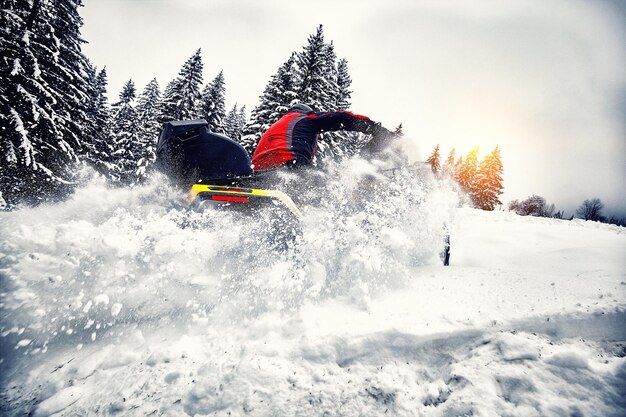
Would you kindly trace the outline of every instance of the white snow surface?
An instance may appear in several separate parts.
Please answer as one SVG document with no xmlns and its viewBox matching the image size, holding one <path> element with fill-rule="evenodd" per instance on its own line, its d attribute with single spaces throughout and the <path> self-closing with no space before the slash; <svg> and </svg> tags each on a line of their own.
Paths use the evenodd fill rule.
<svg viewBox="0 0 626 417">
<path fill-rule="evenodd" d="M 486 212 L 458 207 L 458 197 L 444 185 L 400 173 L 394 182 L 362 183 L 373 172 L 362 162 L 350 160 L 333 172 L 323 196 L 305 209 L 301 237 L 286 249 L 272 249 L 265 230 L 271 218 L 216 210 L 197 212 L 186 209 L 181 195 L 157 179 L 144 187 L 113 189 L 96 180 L 83 187 L 67 202 L 0 214 L 1 346 L 2 415 L 67 416 L 109 415 L 120 416 L 615 416 L 626 416 L 626 228 L 590 222 L 522 217 L 506 212 Z M 443 267 L 438 259 L 446 223 L 452 238 L 451 266 Z"/>
</svg>

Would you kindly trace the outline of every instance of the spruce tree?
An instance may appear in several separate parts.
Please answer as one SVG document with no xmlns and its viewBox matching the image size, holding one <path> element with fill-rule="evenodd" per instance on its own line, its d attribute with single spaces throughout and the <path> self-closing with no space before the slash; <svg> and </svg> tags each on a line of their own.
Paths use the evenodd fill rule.
<svg viewBox="0 0 626 417">
<path fill-rule="evenodd" d="M 163 95 L 163 99 L 158 119 L 159 123 L 163 123 L 174 120 L 180 120 L 195 119 L 199 117 L 202 95 L 200 90 L 203 81 L 202 74 L 203 66 L 200 49 L 198 49 L 184 64 L 179 72 L 178 76 L 168 84 Z"/>
<path fill-rule="evenodd" d="M 306 44 L 300 52 L 294 53 L 269 81 L 260 99 L 259 105 L 253 109 L 250 120 L 245 126 L 241 142 L 244 147 L 252 154 L 262 134 L 274 123 L 294 104 L 298 102 L 309 105 L 316 111 L 324 111 L 347 110 L 350 105 L 351 92 L 350 87 L 351 82 L 345 58 L 337 62 L 334 44 L 324 42 L 323 26 L 319 25 L 314 34 L 308 37 Z M 367 141 L 365 135 L 351 132 L 342 131 L 325 133 L 320 138 L 314 163 L 318 163 L 326 157 L 338 158 L 356 153 Z"/>
<path fill-rule="evenodd" d="M 318 111 L 334 111 L 338 109 L 338 103 L 340 95 L 338 81 L 338 73 L 333 43 L 323 44 L 323 49 L 320 58 L 322 61 L 322 74 L 323 84 L 319 96 L 320 103 L 317 106 Z M 356 140 L 356 135 L 351 132 L 339 131 L 321 134 L 318 143 L 318 147 L 316 155 L 316 163 L 327 157 L 338 159 L 353 152 L 352 142 Z"/>
<path fill-rule="evenodd" d="M 94 126 L 93 120 L 95 112 L 95 108 L 97 107 L 98 87 L 96 87 L 98 70 L 89 60 L 88 65 L 86 70 L 87 74 L 87 80 L 89 88 L 88 91 L 88 101 L 86 107 L 87 116 L 92 122 L 85 129 L 85 136 L 88 138 L 92 138 Z M 82 160 L 85 149 L 86 142 L 83 141 L 81 150 L 79 156 Z"/>
<path fill-rule="evenodd" d="M 297 74 L 297 98 L 300 102 L 308 105 L 317 111 L 324 111 L 328 110 L 328 97 L 326 93 L 328 82 L 326 79 L 328 65 L 326 61 L 328 50 L 327 46 L 324 42 L 323 26 L 319 25 L 315 33 L 308 38 L 308 42 L 300 53 L 296 54 L 296 60 L 298 69 Z"/>
<path fill-rule="evenodd" d="M 36 40 L 35 30 L 42 29 L 34 24 L 41 19 L 42 9 L 40 2 L 8 1 L 0 9 L 0 20 L 2 27 L 0 42 L 1 53 L 0 79 L 0 148 L 2 159 L 0 163 L 0 191 L 9 206 L 17 202 L 19 197 L 32 193 L 36 187 L 36 183 L 46 178 L 45 171 L 52 171 L 36 156 L 39 147 L 45 146 L 46 142 L 61 137 L 56 125 L 57 117 L 53 107 L 54 103 L 54 93 L 42 76 L 42 70 L 35 53 L 33 44 Z M 47 129 L 51 135 L 43 134 Z"/>
<path fill-rule="evenodd" d="M 337 104 L 337 110 L 345 110 L 349 109 L 351 104 L 350 101 L 352 92 L 350 88 L 352 81 L 350 76 L 348 72 L 348 65 L 346 59 L 341 59 L 337 65 L 337 77 L 338 95 L 336 100 Z"/>
<path fill-rule="evenodd" d="M 453 148 L 452 149 L 449 153 L 443 168 L 444 173 L 452 178 L 455 178 L 455 166 L 456 150 L 457 149 Z"/>
<path fill-rule="evenodd" d="M 224 127 L 224 134 L 228 137 L 234 140 L 238 140 L 239 132 L 239 115 L 237 107 L 237 104 L 235 104 L 225 117 L 223 125 Z"/>
<path fill-rule="evenodd" d="M 347 62 L 343 61 L 341 86 L 339 82 L 339 67 L 336 61 L 336 56 L 333 43 L 331 42 L 322 46 L 322 52 L 319 56 L 323 68 L 321 90 L 319 96 L 320 103 L 316 105 L 319 111 L 327 111 L 346 110 L 350 106 L 348 101 L 350 94 L 349 89 L 351 81 L 347 71 Z M 355 132 L 337 131 L 322 134 L 318 141 L 318 148 L 315 159 L 315 163 L 319 163 L 326 158 L 338 159 L 355 154 L 366 141 L 364 135 Z M 321 25 L 316 35 L 309 39 L 309 51 L 315 51 L 317 35 L 322 33 Z"/>
<path fill-rule="evenodd" d="M 105 68 L 96 73 L 95 67 L 90 73 L 90 92 L 89 104 L 87 108 L 87 113 L 90 123 L 87 128 L 81 154 L 82 161 L 107 177 L 110 178 L 115 171 L 115 167 L 112 161 L 112 154 L 114 150 L 109 131 L 110 125 L 110 111 L 106 94 L 107 84 L 107 74 Z"/>
<path fill-rule="evenodd" d="M 321 95 L 322 99 L 322 106 L 318 108 L 318 111 L 336 111 L 339 107 L 339 99 L 341 95 L 338 83 L 338 69 L 336 60 L 337 60 L 333 42 L 324 45 L 322 57 L 323 61 L 323 78 L 325 85 L 322 89 Z"/>
<path fill-rule="evenodd" d="M 80 28 L 83 23 L 78 11 L 82 4 L 82 0 L 56 0 L 51 2 L 53 9 L 53 17 L 52 24 L 54 31 L 54 38 L 47 45 L 48 49 L 41 52 L 42 56 L 46 56 L 50 51 L 50 47 L 58 46 L 58 56 L 55 56 L 50 66 L 51 70 L 44 72 L 50 84 L 55 86 L 55 90 L 60 92 L 60 97 L 57 101 L 57 113 L 61 116 L 64 140 L 79 151 L 83 138 L 83 133 L 91 122 L 87 115 L 90 88 L 86 75 L 89 64 L 87 58 L 81 51 L 81 46 L 85 41 L 81 39 Z"/>
<path fill-rule="evenodd" d="M 293 55 L 277 70 L 276 74 L 272 76 L 260 98 L 260 103 L 253 109 L 250 119 L 244 128 L 241 143 L 248 152 L 252 154 L 261 136 L 269 127 L 283 116 L 291 106 L 297 102 L 297 97 L 295 73 L 295 54 L 291 54 Z"/>
<path fill-rule="evenodd" d="M 9 205 L 13 205 L 23 198 L 31 202 L 39 201 L 52 196 L 52 192 L 69 191 L 78 163 L 77 155 L 80 151 L 82 132 L 88 129 L 86 110 L 89 99 L 89 91 L 86 79 L 89 75 L 88 63 L 81 51 L 80 27 L 83 23 L 77 11 L 80 1 L 62 0 L 51 2 L 37 0 L 15 1 L 3 1 L 0 13 L 2 28 L 0 39 L 1 58 L 0 73 L 0 181 L 0 191 Z"/>
<path fill-rule="evenodd" d="M 137 163 L 142 152 L 139 141 L 139 119 L 133 104 L 136 95 L 136 91 L 132 80 L 128 80 L 125 84 L 122 91 L 119 96 L 119 101 L 113 105 L 113 113 L 111 129 L 111 133 L 114 149 L 113 155 L 115 164 L 117 169 L 114 178 L 120 182 L 126 184 L 130 184 L 137 181 Z"/>
<path fill-rule="evenodd" d="M 437 144 L 432 153 L 428 158 L 426 161 L 431 167 L 433 173 L 438 175 L 441 171 L 441 164 L 440 157 L 439 144 Z"/>
<path fill-rule="evenodd" d="M 475 146 L 469 153 L 462 162 L 457 180 L 462 189 L 468 194 L 474 204 L 476 204 L 477 196 L 477 188 L 478 184 L 477 180 L 478 168 L 478 156 L 479 148 Z"/>
<path fill-rule="evenodd" d="M 246 110 L 246 106 L 244 105 L 239 109 L 238 118 L 238 136 L 237 140 L 240 141 L 243 134 L 244 127 L 246 126 L 247 120 Z"/>
<path fill-rule="evenodd" d="M 503 167 L 500 155 L 500 151 L 498 145 L 481 163 L 477 175 L 477 186 L 475 192 L 475 202 L 478 207 L 484 210 L 493 211 L 497 205 L 502 204 L 499 200 L 499 196 L 502 194 L 503 186 L 502 181 Z"/>
<path fill-rule="evenodd" d="M 145 178 L 150 168 L 156 159 L 156 146 L 159 132 L 161 126 L 158 120 L 158 112 L 161 105 L 161 96 L 158 83 L 156 78 L 148 83 L 139 97 L 136 109 L 139 121 L 138 142 L 138 149 L 136 175 L 138 180 Z"/>
<path fill-rule="evenodd" d="M 179 112 L 178 110 L 177 85 L 176 78 L 168 83 L 163 93 L 161 103 L 158 114 L 158 120 L 160 124 L 162 124 L 174 120 L 178 120 L 178 116 Z"/>
<path fill-rule="evenodd" d="M 236 103 L 226 116 L 224 123 L 224 134 L 231 139 L 235 141 L 240 142 L 241 141 L 242 133 L 244 127 L 246 123 L 245 106 L 240 109 L 237 108 L 237 104 Z"/>
<path fill-rule="evenodd" d="M 225 84 L 223 71 L 220 72 L 204 89 L 202 93 L 202 101 L 200 115 L 208 122 L 210 131 L 221 133 L 225 133 L 224 120 L 226 116 L 225 105 Z"/>
<path fill-rule="evenodd" d="M 241 142 L 243 131 L 247 121 L 245 110 L 245 105 L 238 109 L 236 104 L 229 113 L 226 118 L 225 126 L 227 126 L 226 131 L 226 135 L 230 138 L 238 142 Z"/>
<path fill-rule="evenodd" d="M 457 183 L 460 183 L 459 179 L 462 171 L 463 163 L 463 158 L 460 154 L 454 164 L 453 169 L 453 177 Z"/>
</svg>

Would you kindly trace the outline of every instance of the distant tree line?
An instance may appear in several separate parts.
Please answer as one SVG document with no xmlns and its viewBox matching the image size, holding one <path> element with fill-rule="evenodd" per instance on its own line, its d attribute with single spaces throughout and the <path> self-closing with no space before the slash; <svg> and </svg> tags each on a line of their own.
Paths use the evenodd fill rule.
<svg viewBox="0 0 626 417">
<path fill-rule="evenodd" d="M 562 219 L 566 219 L 562 210 L 555 211 L 555 204 L 548 204 L 545 198 L 537 195 L 533 195 L 524 200 L 512 200 L 509 204 L 509 210 L 524 216 L 528 215 L 538 217 L 548 217 Z M 578 218 L 585 220 L 594 221 L 622 226 L 626 226 L 626 218 L 614 216 L 607 217 L 603 215 L 604 203 L 598 198 L 584 200 L 569 219 Z"/>
<path fill-rule="evenodd" d="M 491 211 L 501 204 L 499 197 L 503 192 L 503 166 L 498 146 L 489 154 L 479 161 L 478 157 L 479 151 L 478 147 L 473 148 L 464 158 L 461 154 L 457 157 L 454 147 L 449 153 L 446 160 L 442 163 L 439 145 L 437 145 L 426 161 L 436 175 L 448 177 L 456 182 L 469 198 L 474 207 Z"/>
<path fill-rule="evenodd" d="M 473 148 L 466 156 L 456 155 L 456 150 L 452 148 L 445 161 L 442 161 L 439 144 L 436 146 L 426 161 L 437 176 L 453 179 L 467 196 L 474 207 L 486 210 L 493 210 L 501 204 L 499 197 L 503 192 L 503 167 L 498 146 L 488 155 L 479 161 L 478 157 L 479 151 L 478 147 Z M 508 210 L 524 216 L 547 217 L 561 219 L 565 219 L 564 210 L 556 210 L 555 204 L 549 204 L 544 197 L 533 195 L 523 200 L 511 200 L 508 205 Z M 585 199 L 569 219 L 577 218 L 624 226 L 626 226 L 626 218 L 614 216 L 607 217 L 603 215 L 604 205 L 599 198 Z"/>
</svg>

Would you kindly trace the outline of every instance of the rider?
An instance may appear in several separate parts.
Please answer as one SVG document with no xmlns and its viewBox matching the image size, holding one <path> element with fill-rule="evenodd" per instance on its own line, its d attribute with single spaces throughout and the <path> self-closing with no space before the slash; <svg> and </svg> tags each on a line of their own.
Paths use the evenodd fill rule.
<svg viewBox="0 0 626 417">
<path fill-rule="evenodd" d="M 269 128 L 262 136 L 253 155 L 252 162 L 255 171 L 262 171 L 271 170 L 283 166 L 297 166 L 310 165 L 317 149 L 317 141 L 319 134 L 328 131 L 347 130 L 371 134 L 390 133 L 378 123 L 371 120 L 367 117 L 351 113 L 347 111 L 325 112 L 314 112 L 312 108 L 304 104 L 296 104 L 290 108 L 286 114 Z"/>
</svg>

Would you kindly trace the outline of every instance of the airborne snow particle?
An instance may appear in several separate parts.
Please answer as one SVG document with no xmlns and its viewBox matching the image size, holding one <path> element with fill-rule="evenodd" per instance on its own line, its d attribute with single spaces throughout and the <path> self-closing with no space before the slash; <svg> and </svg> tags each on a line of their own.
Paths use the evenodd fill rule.
<svg viewBox="0 0 626 417">
<path fill-rule="evenodd" d="M 19 349 L 18 348 L 27 346 L 33 341 L 29 339 L 22 339 L 16 344 L 15 349 Z"/>
<path fill-rule="evenodd" d="M 118 303 L 115 303 L 111 308 L 111 315 L 115 317 L 116 316 L 119 314 L 122 308 L 122 304 Z"/>
<path fill-rule="evenodd" d="M 109 299 L 108 295 L 103 293 L 95 297 L 94 298 L 93 300 L 96 305 L 101 304 L 108 305 L 109 303 Z"/>
</svg>

